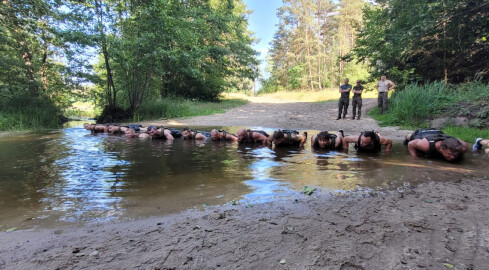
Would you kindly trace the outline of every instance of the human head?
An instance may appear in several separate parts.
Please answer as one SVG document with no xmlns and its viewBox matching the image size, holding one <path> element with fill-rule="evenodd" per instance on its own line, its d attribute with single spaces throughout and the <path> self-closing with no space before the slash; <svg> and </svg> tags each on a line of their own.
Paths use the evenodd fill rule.
<svg viewBox="0 0 489 270">
<path fill-rule="evenodd" d="M 360 147 L 367 149 L 375 149 L 380 151 L 381 150 L 380 139 L 378 135 L 373 131 L 366 131 L 361 134 L 360 143 Z"/>
<path fill-rule="evenodd" d="M 284 134 L 280 129 L 276 131 L 275 131 L 272 136 L 272 138 L 275 144 L 279 144 L 282 143 L 285 138 Z"/>
<path fill-rule="evenodd" d="M 192 131 L 189 127 L 185 127 L 184 129 L 183 127 L 182 134 L 184 139 L 192 139 Z"/>
<path fill-rule="evenodd" d="M 348 84 L 349 80 L 348 78 L 345 78 L 344 81 L 345 84 Z"/>
<path fill-rule="evenodd" d="M 216 129 L 212 129 L 210 133 L 211 135 L 211 139 L 214 141 L 219 140 L 219 131 Z"/>
<path fill-rule="evenodd" d="M 317 136 L 319 147 L 324 148 L 328 146 L 329 144 L 329 140 L 328 135 L 329 135 L 328 131 L 321 131 Z"/>
<path fill-rule="evenodd" d="M 85 125 L 83 125 L 86 130 L 94 130 L 95 124 L 85 123 L 83 124 Z"/>
<path fill-rule="evenodd" d="M 382 75 L 381 77 L 381 81 L 385 81 L 386 79 L 386 75 Z"/>
<path fill-rule="evenodd" d="M 241 142 L 246 140 L 248 136 L 248 132 L 243 128 L 244 129 L 239 129 L 237 132 L 238 137 L 238 141 Z"/>
<path fill-rule="evenodd" d="M 458 158 L 464 154 L 464 149 L 462 144 L 458 139 L 451 137 L 453 138 L 448 138 L 442 141 L 440 145 L 441 146 L 440 151 L 440 152 L 446 160 L 451 161 L 458 159 Z"/>
<path fill-rule="evenodd" d="M 359 81 L 358 79 L 356 82 L 357 85 L 360 85 L 361 83 L 360 79 Z"/>
</svg>

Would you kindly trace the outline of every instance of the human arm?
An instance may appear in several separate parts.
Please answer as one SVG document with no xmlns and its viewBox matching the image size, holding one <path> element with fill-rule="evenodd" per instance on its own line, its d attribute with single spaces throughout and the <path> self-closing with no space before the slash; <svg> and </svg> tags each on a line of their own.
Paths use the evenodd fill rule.
<svg viewBox="0 0 489 270">
<path fill-rule="evenodd" d="M 343 145 L 343 149 L 347 151 L 348 151 L 349 143 L 354 143 L 358 141 L 358 136 L 345 136 L 347 137 L 343 137 L 342 143 Z"/>
<path fill-rule="evenodd" d="M 314 144 L 314 140 L 315 141 L 317 135 L 315 134 L 314 133 L 311 137 L 311 146 L 315 145 Z"/>
<path fill-rule="evenodd" d="M 467 151 L 468 147 L 467 143 L 464 141 L 460 139 L 456 139 L 462 144 L 463 149 L 463 153 L 465 153 Z"/>
<path fill-rule="evenodd" d="M 362 87 L 358 90 L 353 89 L 353 93 L 356 94 L 362 94 L 363 90 L 363 87 Z"/>
<path fill-rule="evenodd" d="M 174 137 L 172 135 L 170 130 L 168 129 L 164 129 L 163 134 L 167 140 L 174 140 Z"/>
<path fill-rule="evenodd" d="M 392 141 L 389 139 L 385 139 L 387 138 L 380 137 L 380 141 L 381 145 L 384 145 L 385 147 L 385 152 L 390 152 L 390 151 L 392 147 Z"/>
<path fill-rule="evenodd" d="M 227 133 L 226 132 L 226 136 L 225 140 L 228 141 L 230 141 L 237 142 L 238 140 L 239 139 L 235 136 L 231 134 Z"/>
<path fill-rule="evenodd" d="M 199 132 L 200 133 L 196 133 L 194 139 L 197 140 L 203 141 L 207 139 L 207 137 L 201 133 Z"/>
<path fill-rule="evenodd" d="M 391 81 L 389 81 L 388 90 L 387 88 L 388 91 L 394 88 L 395 87 L 395 83 L 394 83 Z"/>
<path fill-rule="evenodd" d="M 295 140 L 299 141 L 299 146 L 303 146 L 307 139 L 307 137 L 304 133 L 304 135 L 298 135 L 294 136 L 297 138 Z"/>
<path fill-rule="evenodd" d="M 414 139 L 408 143 L 408 151 L 411 156 L 417 156 L 417 150 L 426 153 L 430 152 L 429 151 L 429 142 L 425 139 Z"/>
</svg>

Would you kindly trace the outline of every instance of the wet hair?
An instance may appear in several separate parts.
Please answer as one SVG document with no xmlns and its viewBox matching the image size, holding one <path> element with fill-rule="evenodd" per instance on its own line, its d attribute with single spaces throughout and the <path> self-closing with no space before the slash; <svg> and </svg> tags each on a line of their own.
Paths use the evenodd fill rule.
<svg viewBox="0 0 489 270">
<path fill-rule="evenodd" d="M 317 135 L 317 139 L 320 140 L 327 140 L 329 136 L 329 135 L 328 131 L 322 131 Z"/>
<path fill-rule="evenodd" d="M 463 146 L 461 142 L 455 138 L 451 137 L 442 141 L 440 146 L 445 150 L 449 150 L 453 152 L 462 153 L 463 151 Z"/>
<path fill-rule="evenodd" d="M 185 127 L 181 130 L 183 131 L 187 131 L 191 132 L 193 130 L 188 127 Z"/>
<path fill-rule="evenodd" d="M 278 129 L 280 130 L 278 130 L 273 133 L 273 137 L 271 137 L 275 140 L 279 140 L 283 138 L 284 138 L 284 132 L 283 134 L 282 130 Z"/>
<path fill-rule="evenodd" d="M 374 148 L 372 148 L 380 151 L 381 147 L 380 138 L 376 133 L 375 131 L 363 131 L 361 135 L 366 138 L 370 138 L 374 145 Z M 360 142 L 360 137 L 359 140 Z"/>
</svg>

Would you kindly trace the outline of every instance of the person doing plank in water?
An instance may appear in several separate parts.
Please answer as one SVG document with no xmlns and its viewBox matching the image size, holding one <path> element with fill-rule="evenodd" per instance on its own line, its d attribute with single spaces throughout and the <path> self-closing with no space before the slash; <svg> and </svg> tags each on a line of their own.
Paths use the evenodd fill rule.
<svg viewBox="0 0 489 270">
<path fill-rule="evenodd" d="M 343 149 L 342 142 L 344 135 L 343 130 L 339 130 L 338 134 L 337 135 L 329 133 L 328 131 L 321 131 L 320 133 L 312 135 L 311 140 L 311 144 L 312 148 L 319 149 L 335 150 L 336 149 L 342 150 Z"/>
<path fill-rule="evenodd" d="M 229 141 L 236 142 L 238 141 L 238 137 L 236 135 L 228 133 L 227 131 L 223 130 L 212 129 L 210 135 L 211 133 L 211 139 L 214 141 Z"/>
<path fill-rule="evenodd" d="M 94 124 L 84 123 L 83 127 L 87 130 L 89 130 L 93 133 L 108 133 L 109 131 L 109 127 L 112 125 L 106 124 Z"/>
<path fill-rule="evenodd" d="M 303 146 L 304 144 L 307 139 L 307 132 L 303 132 L 303 134 L 299 134 L 299 132 L 295 130 L 284 130 L 278 129 L 280 130 L 275 131 L 271 137 L 271 141 L 276 147 L 279 146 Z"/>
<path fill-rule="evenodd" d="M 238 142 L 243 143 L 251 143 L 270 144 L 272 140 L 269 140 L 269 135 L 265 132 L 260 130 L 256 130 L 246 129 L 242 129 L 238 130 L 237 134 L 238 136 Z"/>
<path fill-rule="evenodd" d="M 195 130 L 190 129 L 189 127 L 185 127 L 182 131 L 183 138 L 186 140 L 197 140 L 202 141 L 206 140 L 211 137 L 211 134 L 207 132 Z"/>
<path fill-rule="evenodd" d="M 453 161 L 461 158 L 467 149 L 467 143 L 457 138 L 444 134 L 442 131 L 433 129 L 420 129 L 406 136 L 404 143 L 408 148 L 409 154 L 413 156 L 423 156 L 431 158 L 441 158 L 449 161 Z"/>
<path fill-rule="evenodd" d="M 175 129 L 170 129 L 163 127 L 150 126 L 146 129 L 148 130 L 148 134 L 150 135 L 152 139 L 160 139 L 173 140 L 176 138 L 182 137 L 183 136 L 181 132 L 179 130 Z"/>
<path fill-rule="evenodd" d="M 385 152 L 390 152 L 392 145 L 392 141 L 381 136 L 378 132 L 372 131 L 363 131 L 360 135 L 356 136 L 352 136 L 352 135 L 344 137 L 342 142 L 344 150 L 348 151 L 349 143 L 354 143 L 355 149 L 359 152 L 370 152 L 372 153 L 381 151 L 381 147 L 383 144 L 385 148 Z"/>
</svg>

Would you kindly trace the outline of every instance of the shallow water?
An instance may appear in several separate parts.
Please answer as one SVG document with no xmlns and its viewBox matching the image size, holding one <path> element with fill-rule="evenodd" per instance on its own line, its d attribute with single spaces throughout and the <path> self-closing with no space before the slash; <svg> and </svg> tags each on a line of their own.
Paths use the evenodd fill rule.
<svg viewBox="0 0 489 270">
<path fill-rule="evenodd" d="M 155 216 L 189 209 L 234 202 L 246 205 L 283 198 L 297 197 L 304 186 L 316 186 L 322 191 L 345 191 L 360 187 L 369 189 L 390 188 L 429 181 L 452 180 L 473 176 L 484 176 L 484 169 L 489 163 L 489 159 L 469 152 L 462 162 L 455 163 L 410 157 L 401 142 L 396 142 L 390 154 L 358 155 L 351 148 L 349 153 L 335 152 L 320 152 L 311 150 L 309 140 L 303 148 L 274 149 L 233 143 L 211 142 L 200 143 L 178 140 L 172 142 L 132 139 L 104 134 L 92 135 L 81 127 L 80 123 L 74 123 L 72 127 L 48 132 L 4 135 L 0 138 L 0 231 L 11 227 L 28 228 L 39 226 L 48 227 L 85 222 L 99 222 Z M 236 132 L 240 127 L 225 127 L 229 132 Z M 318 131 L 308 131 L 312 135 Z M 211 130 L 207 127 L 201 130 Z"/>
</svg>

